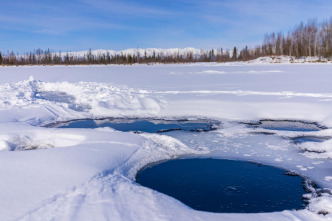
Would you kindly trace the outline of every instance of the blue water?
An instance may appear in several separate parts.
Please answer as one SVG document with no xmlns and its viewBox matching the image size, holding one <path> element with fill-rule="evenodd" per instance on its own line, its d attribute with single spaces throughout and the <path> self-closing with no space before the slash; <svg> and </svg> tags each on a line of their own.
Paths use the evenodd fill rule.
<svg viewBox="0 0 332 221">
<path fill-rule="evenodd" d="M 302 186 L 303 178 L 296 176 L 290 176 L 284 175 L 284 171 L 277 168 L 240 161 L 209 159 L 182 159 L 169 161 L 145 168 L 138 173 L 136 178 L 138 183 L 144 186 L 151 188 L 175 198 L 194 209 L 203 211 L 233 213 L 246 213 L 269 212 L 303 208 L 305 203 L 302 199 L 302 195 L 306 193 Z M 89 119 L 85 120 L 78 120 L 51 125 L 51 127 L 68 128 L 89 128 L 110 127 L 117 130 L 127 132 L 127 131 L 157 133 L 173 131 L 170 135 L 174 134 L 202 131 L 209 131 L 220 126 L 220 123 L 214 121 L 198 120 L 194 121 L 180 120 L 160 120 L 138 119 L 112 119 L 94 120 Z M 287 127 L 279 127 L 282 125 L 274 124 L 271 129 L 294 130 L 309 131 L 318 129 L 314 127 L 299 128 L 298 125 L 286 125 Z M 293 139 L 293 142 L 302 142 L 315 141 L 319 138 L 313 137 L 299 137 Z M 264 125 L 267 130 L 269 125 Z M 251 125 L 256 128 L 259 125 Z M 284 122 L 282 126 L 286 126 Z"/>
<path fill-rule="evenodd" d="M 290 176 L 284 175 L 284 171 L 280 169 L 268 166 L 264 166 L 248 162 L 227 160 L 211 159 L 181 159 L 179 160 L 173 160 L 147 167 L 140 171 L 137 175 L 136 180 L 142 185 L 173 197 L 179 200 L 190 207 L 197 210 L 213 212 L 234 213 L 246 213 L 269 212 L 296 209 L 300 209 L 304 207 L 304 202 L 301 197 L 306 193 L 302 186 L 303 177 L 295 176 Z"/>
<path fill-rule="evenodd" d="M 263 127 L 265 126 L 261 127 L 261 128 L 269 130 L 273 130 L 286 131 L 291 131 L 306 132 L 310 132 L 319 131 L 318 129 L 304 128 L 299 128 L 290 126 L 286 127 L 277 127 L 279 126 L 271 127 Z"/>
<path fill-rule="evenodd" d="M 116 130 L 127 132 L 130 131 L 147 132 L 152 133 L 173 131 L 173 130 L 196 131 L 208 131 L 212 129 L 216 124 L 216 122 L 212 122 L 201 120 L 203 121 L 178 121 L 156 120 L 141 120 L 137 119 L 131 120 L 118 120 L 120 119 L 114 120 L 93 120 L 87 119 L 89 120 L 80 120 L 64 123 L 60 123 L 55 127 L 64 128 L 91 128 L 106 127 L 110 127 Z"/>
<path fill-rule="evenodd" d="M 331 138 L 329 137 L 320 137 L 309 136 L 305 137 L 297 137 L 292 139 L 292 140 L 295 144 L 299 144 L 307 142 L 323 142 Z"/>
</svg>

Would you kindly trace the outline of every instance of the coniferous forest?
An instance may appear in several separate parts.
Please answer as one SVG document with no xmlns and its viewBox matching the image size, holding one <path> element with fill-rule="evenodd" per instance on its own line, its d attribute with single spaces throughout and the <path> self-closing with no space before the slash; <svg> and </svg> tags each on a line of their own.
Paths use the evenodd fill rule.
<svg viewBox="0 0 332 221">
<path fill-rule="evenodd" d="M 178 63 L 201 62 L 218 62 L 241 61 L 246 61 L 258 58 L 264 56 L 279 56 L 283 55 L 287 56 L 302 57 L 313 56 L 321 58 L 332 58 L 332 19 L 318 23 L 316 19 L 309 20 L 305 23 L 302 22 L 286 33 L 278 32 L 269 33 L 265 35 L 261 45 L 258 45 L 253 48 L 245 47 L 241 49 L 235 47 L 230 50 L 225 50 L 221 47 L 217 49 L 205 50 L 201 50 L 199 54 L 195 54 L 191 51 L 184 54 L 177 53 L 171 54 L 167 54 L 154 52 L 149 55 L 145 52 L 144 53 L 124 54 L 118 54 L 112 55 L 109 53 L 92 53 L 91 49 L 82 55 L 76 55 L 68 52 L 64 53 L 54 51 L 49 49 L 45 50 L 39 49 L 27 53 L 21 54 L 13 52 L 4 52 L 0 51 L 0 65 L 73 65 L 106 64 L 163 63 Z"/>
</svg>

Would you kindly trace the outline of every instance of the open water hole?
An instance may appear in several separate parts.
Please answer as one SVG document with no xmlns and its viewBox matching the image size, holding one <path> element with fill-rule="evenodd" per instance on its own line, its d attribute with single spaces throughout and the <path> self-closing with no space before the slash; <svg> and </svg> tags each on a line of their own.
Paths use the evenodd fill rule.
<svg viewBox="0 0 332 221">
<path fill-rule="evenodd" d="M 332 137 L 323 137 L 307 136 L 304 136 L 300 137 L 296 137 L 291 140 L 296 144 L 299 144 L 307 142 L 323 142 L 331 138 Z"/>
<path fill-rule="evenodd" d="M 289 176 L 285 175 L 283 169 L 241 161 L 213 159 L 199 159 L 185 159 L 173 160 L 145 167 L 137 174 L 136 181 L 142 185 L 166 194 L 175 198 L 192 208 L 197 210 L 213 212 L 236 213 L 248 213 L 269 212 L 304 208 L 305 204 L 301 196 L 306 193 L 302 186 L 303 178 L 296 176 Z"/>
<path fill-rule="evenodd" d="M 137 183 L 173 197 L 179 200 L 190 207 L 197 210 L 213 212 L 236 213 L 247 213 L 270 212 L 294 209 L 302 209 L 306 204 L 302 197 L 306 192 L 303 186 L 304 179 L 299 176 L 287 176 L 284 170 L 278 168 L 242 161 L 196 158 L 198 159 L 185 159 L 171 160 L 166 162 L 150 165 L 139 171 L 136 177 Z M 96 120 L 88 119 L 86 120 L 77 120 L 49 125 L 49 127 L 68 128 L 87 128 L 110 127 L 117 130 L 127 132 L 127 131 L 157 133 L 162 133 L 173 131 L 170 135 L 173 136 L 179 133 L 188 133 L 207 132 L 216 128 L 220 128 L 220 123 L 216 121 L 200 120 L 161 120 L 139 119 L 106 119 Z M 320 129 L 315 125 L 311 125 L 295 122 L 285 122 L 263 121 L 253 127 L 258 127 L 281 130 L 300 131 L 315 131 Z M 303 137 L 292 141 L 296 142 L 309 142 L 318 138 L 312 137 Z"/>
<path fill-rule="evenodd" d="M 121 131 L 126 132 L 130 131 L 139 132 L 158 133 L 172 131 L 180 130 L 197 132 L 202 131 L 209 131 L 219 126 L 219 122 L 215 121 L 199 120 L 177 120 L 179 121 L 171 120 L 160 120 L 138 119 L 109 119 L 97 120 L 87 119 L 85 120 L 79 120 L 60 123 L 55 124 L 50 126 L 61 128 L 90 128 L 109 127 Z"/>
</svg>

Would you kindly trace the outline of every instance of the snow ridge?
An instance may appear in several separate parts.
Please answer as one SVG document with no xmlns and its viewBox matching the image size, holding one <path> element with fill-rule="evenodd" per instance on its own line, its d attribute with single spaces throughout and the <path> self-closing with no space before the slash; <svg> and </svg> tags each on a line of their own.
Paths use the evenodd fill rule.
<svg viewBox="0 0 332 221">
<path fill-rule="evenodd" d="M 122 115 L 133 116 L 138 114 L 143 115 L 155 115 L 160 111 L 165 103 L 165 101 L 152 97 L 144 91 L 132 89 L 127 87 L 121 86 L 116 87 L 108 83 L 84 82 L 75 83 L 63 82 L 56 82 L 54 83 L 38 81 L 30 77 L 30 79 L 16 83 L 0 85 L 0 110 L 8 110 L 17 107 L 21 107 L 25 106 L 36 107 L 36 106 L 46 108 L 54 114 L 55 120 L 65 114 L 59 112 L 59 108 L 68 113 L 68 116 L 74 112 L 84 117 L 92 117 L 115 116 L 121 117 Z"/>
</svg>

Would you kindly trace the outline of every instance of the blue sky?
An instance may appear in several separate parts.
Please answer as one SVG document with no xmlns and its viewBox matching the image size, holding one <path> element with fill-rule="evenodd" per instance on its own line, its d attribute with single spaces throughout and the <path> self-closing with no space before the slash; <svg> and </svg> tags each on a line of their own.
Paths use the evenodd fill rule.
<svg viewBox="0 0 332 221">
<path fill-rule="evenodd" d="M 319 22 L 332 16 L 332 4 L 330 0 L 228 0 L 143 0 L 139 1 L 127 0 L 120 1 L 106 0 L 0 0 L 0 50 L 13 50 L 17 52 L 25 52 L 38 48 L 71 51 L 85 50 L 90 48 L 95 49 L 111 49 L 118 50 L 130 48 L 138 48 L 156 47 L 160 48 L 183 47 L 209 48 L 222 46 L 228 48 L 247 45 L 251 47 L 261 42 L 265 33 L 276 31 L 286 32 L 302 21 L 306 21 L 311 18 L 317 18 Z"/>
</svg>

